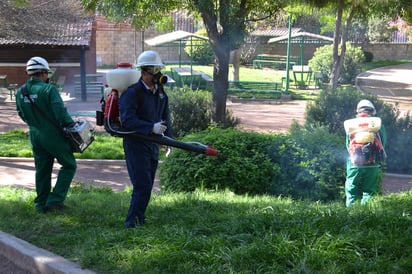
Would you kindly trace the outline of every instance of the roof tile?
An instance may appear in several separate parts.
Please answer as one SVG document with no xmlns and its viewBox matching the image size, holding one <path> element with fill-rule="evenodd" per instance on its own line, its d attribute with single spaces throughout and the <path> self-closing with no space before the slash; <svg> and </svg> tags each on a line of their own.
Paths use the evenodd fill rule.
<svg viewBox="0 0 412 274">
<path fill-rule="evenodd" d="M 0 6 L 0 46 L 32 45 L 51 46 L 90 46 L 92 31 L 93 16 L 88 16 L 84 14 L 80 7 L 75 5 L 79 1 L 71 0 L 29 0 L 31 5 L 23 7 L 15 7 L 7 1 L 1 1 Z M 49 7 L 55 7 L 43 9 L 45 4 Z"/>
<path fill-rule="evenodd" d="M 284 28 L 278 27 L 280 28 L 277 27 L 270 29 L 260 29 L 256 30 L 251 33 L 252 36 L 257 36 L 276 37 L 283 36 L 288 34 L 288 28 L 282 27 Z M 296 33 L 302 30 L 300 29 L 302 28 L 292 28 L 291 33 Z"/>
</svg>

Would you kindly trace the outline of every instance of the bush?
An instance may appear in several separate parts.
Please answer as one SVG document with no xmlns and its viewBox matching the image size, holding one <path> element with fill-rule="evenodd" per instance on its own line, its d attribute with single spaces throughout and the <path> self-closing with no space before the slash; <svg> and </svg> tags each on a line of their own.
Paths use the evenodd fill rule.
<svg viewBox="0 0 412 274">
<path fill-rule="evenodd" d="M 372 17 L 368 18 L 368 31 L 367 35 L 371 43 L 372 42 L 380 42 L 378 43 L 385 42 L 389 42 L 393 31 L 389 26 L 388 21 L 389 23 L 392 19 L 391 18 L 387 16 L 382 16 L 384 17 Z"/>
<path fill-rule="evenodd" d="M 199 38 L 195 38 L 192 40 L 188 40 L 184 49 L 185 51 L 191 59 L 201 65 L 206 65 L 210 64 L 214 62 L 215 57 L 213 49 L 208 40 L 198 39 Z M 207 31 L 204 29 L 197 32 L 196 33 L 196 34 L 201 35 L 207 37 Z"/>
<path fill-rule="evenodd" d="M 176 136 L 183 136 L 192 131 L 199 131 L 207 129 L 212 122 L 212 94 L 207 91 L 200 90 L 196 92 L 187 87 L 182 88 L 175 88 L 168 92 L 172 124 Z M 226 128 L 234 127 L 239 124 L 239 119 L 233 116 L 231 111 L 227 109 L 226 116 Z"/>
<path fill-rule="evenodd" d="M 412 164 L 409 160 L 412 156 L 412 152 L 407 148 L 412 146 L 412 139 L 411 118 L 409 112 L 405 114 L 401 114 L 397 104 L 393 105 L 386 104 L 375 95 L 361 93 L 352 87 L 350 88 L 341 88 L 333 92 L 322 91 L 317 99 L 312 103 L 308 104 L 306 112 L 306 119 L 305 126 L 310 127 L 323 126 L 328 128 L 331 133 L 341 136 L 346 136 L 343 125 L 344 121 L 355 117 L 357 103 L 362 99 L 368 99 L 373 103 L 376 109 L 377 116 L 381 118 L 386 129 L 388 142 L 385 148 L 388 156 L 387 161 L 387 169 L 391 172 L 395 172 L 412 173 Z"/>
<path fill-rule="evenodd" d="M 312 132 L 296 127 L 292 137 L 288 134 L 262 134 L 233 130 L 211 129 L 186 136 L 185 141 L 199 141 L 206 144 L 213 144 L 219 151 L 219 155 L 215 157 L 210 157 L 181 150 L 176 150 L 166 159 L 160 167 L 160 180 L 162 189 L 169 191 L 193 191 L 199 188 L 214 190 L 227 189 L 237 194 L 266 194 L 288 196 L 296 199 L 327 200 L 333 200 L 341 197 L 340 191 L 344 177 L 342 157 L 343 153 L 342 138 L 329 134 L 326 130 L 316 129 Z"/>
<path fill-rule="evenodd" d="M 368 62 L 372 62 L 374 57 L 372 52 L 368 51 L 363 51 L 365 59 L 365 63 Z"/>
<path fill-rule="evenodd" d="M 341 69 L 338 82 L 341 84 L 350 84 L 355 82 L 356 77 L 359 73 L 361 69 L 361 64 L 365 61 L 365 57 L 360 47 L 355 47 L 348 43 L 346 45 L 346 51 L 343 65 Z M 331 73 L 333 62 L 333 54 L 332 56 L 333 45 L 327 45 L 322 47 L 317 48 L 312 59 L 309 61 L 309 65 L 316 71 L 321 71 L 323 76 L 323 82 L 330 82 Z"/>
<path fill-rule="evenodd" d="M 193 130 L 203 130 L 208 127 L 212 120 L 212 107 L 211 102 L 212 100 L 211 93 L 206 91 L 199 91 L 195 92 L 186 86 L 185 88 L 176 88 L 171 92 L 168 93 L 169 99 L 169 104 L 173 129 L 176 135 L 179 136 L 183 135 Z"/>
<path fill-rule="evenodd" d="M 343 190 L 343 182 L 345 181 L 346 171 L 345 165 L 346 161 L 346 152 L 344 136 L 329 133 L 328 128 L 324 127 L 304 128 L 295 123 L 290 130 L 291 138 L 300 148 L 304 153 L 304 157 L 300 165 L 301 180 L 296 180 L 295 187 L 296 196 L 316 200 L 327 201 L 340 199 L 344 195 Z"/>
<path fill-rule="evenodd" d="M 378 113 L 380 113 L 382 102 L 378 102 L 377 96 L 370 94 L 363 94 L 351 87 L 344 87 L 342 88 L 338 88 L 335 92 L 321 91 L 318 98 L 307 104 L 305 124 L 311 127 L 320 126 L 324 126 L 328 128 L 331 133 L 344 136 L 345 132 L 343 122 L 348 119 L 355 118 L 357 103 L 362 99 L 367 99 L 373 102 Z"/>
<path fill-rule="evenodd" d="M 184 141 L 197 141 L 207 144 L 211 144 L 220 151 L 218 157 L 211 157 L 182 150 L 175 150 L 163 163 L 160 167 L 160 177 L 161 187 L 166 190 L 179 191 L 192 191 L 198 188 L 227 190 L 228 189 L 238 194 L 262 194 L 268 192 L 271 179 L 276 173 L 277 169 L 273 167 L 266 151 L 270 142 L 270 138 L 266 135 L 255 133 L 245 133 L 231 129 L 209 129 L 209 130 L 185 136 Z"/>
</svg>

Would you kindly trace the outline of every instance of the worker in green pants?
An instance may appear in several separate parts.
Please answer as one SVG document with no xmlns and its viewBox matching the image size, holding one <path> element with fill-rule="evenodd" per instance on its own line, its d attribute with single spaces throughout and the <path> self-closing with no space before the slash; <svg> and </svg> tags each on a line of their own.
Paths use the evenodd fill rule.
<svg viewBox="0 0 412 274">
<path fill-rule="evenodd" d="M 381 164 L 384 160 L 386 156 L 384 149 L 386 142 L 386 131 L 384 125 L 382 124 L 377 132 L 369 131 L 355 131 L 355 133 L 349 134 L 346 135 L 346 144 L 349 154 L 349 158 L 347 162 L 347 173 L 345 185 L 346 202 L 346 206 L 350 207 L 355 204 L 355 202 L 359 199 L 361 204 L 366 204 L 370 199 L 370 198 L 378 193 L 379 178 L 381 171 Z M 357 106 L 357 118 L 375 116 L 376 112 L 373 103 L 368 100 L 361 100 Z"/>
<path fill-rule="evenodd" d="M 33 102 L 23 95 L 22 91 L 23 87 L 20 87 L 16 95 L 16 105 L 17 111 L 22 120 L 29 126 L 29 134 L 33 153 L 36 172 L 35 177 L 36 192 L 35 205 L 37 211 L 42 212 L 46 212 L 52 210 L 62 210 L 66 208 L 64 203 L 77 167 L 75 158 L 70 145 L 66 140 L 62 132 L 51 123 L 51 121 L 62 127 L 66 127 L 74 123 L 67 111 L 65 107 L 62 99 L 57 89 L 54 85 L 48 83 L 48 74 L 50 70 L 48 62 L 43 57 L 33 57 L 27 62 L 26 71 L 30 78 L 26 83 L 24 87 Z M 55 159 L 61 166 L 55 186 L 52 190 L 52 174 L 53 166 Z"/>
</svg>

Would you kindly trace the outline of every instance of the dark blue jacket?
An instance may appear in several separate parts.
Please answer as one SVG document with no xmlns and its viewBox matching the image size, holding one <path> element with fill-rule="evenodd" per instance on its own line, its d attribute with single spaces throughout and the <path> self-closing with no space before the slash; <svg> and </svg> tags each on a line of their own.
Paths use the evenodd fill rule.
<svg viewBox="0 0 412 274">
<path fill-rule="evenodd" d="M 154 124 L 161 121 L 166 121 L 167 129 L 164 134 L 169 137 L 173 137 L 172 135 L 170 115 L 168 103 L 168 98 L 162 86 L 158 85 L 155 93 L 151 92 L 144 84 L 141 77 L 138 82 L 127 88 L 125 92 L 123 92 L 119 99 L 119 109 L 121 122 L 123 127 L 128 130 L 134 131 L 137 133 L 145 135 L 151 135 Z M 147 144 L 147 141 L 140 141 Z"/>
</svg>

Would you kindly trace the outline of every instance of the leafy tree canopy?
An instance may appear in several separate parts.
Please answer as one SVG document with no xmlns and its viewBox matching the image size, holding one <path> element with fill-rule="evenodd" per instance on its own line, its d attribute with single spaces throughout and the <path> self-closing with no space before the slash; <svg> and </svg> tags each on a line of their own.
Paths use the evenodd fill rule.
<svg viewBox="0 0 412 274">
<path fill-rule="evenodd" d="M 280 0 L 183 0 L 142 0 L 138 1 L 132 0 L 82 0 L 83 4 L 88 10 L 101 12 L 106 17 L 120 21 L 128 20 L 137 28 L 143 28 L 150 26 L 168 16 L 169 12 L 176 10 L 188 10 L 188 12 L 201 17 L 207 31 L 209 39 L 216 57 L 214 72 L 214 87 L 213 91 L 214 113 L 213 118 L 215 122 L 221 123 L 225 124 L 226 112 L 227 86 L 229 67 L 229 59 L 231 51 L 237 49 L 243 44 L 249 25 L 253 22 L 271 17 L 279 10 L 287 5 L 286 1 Z"/>
</svg>

